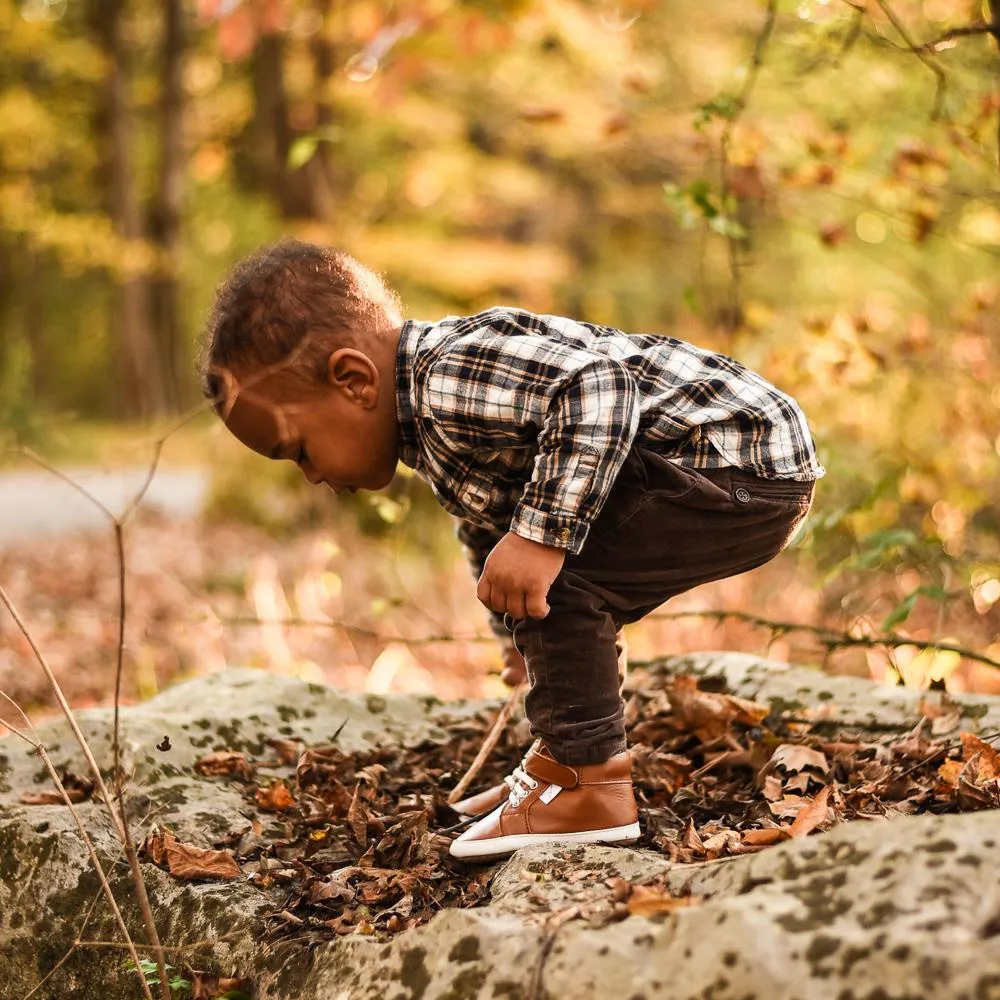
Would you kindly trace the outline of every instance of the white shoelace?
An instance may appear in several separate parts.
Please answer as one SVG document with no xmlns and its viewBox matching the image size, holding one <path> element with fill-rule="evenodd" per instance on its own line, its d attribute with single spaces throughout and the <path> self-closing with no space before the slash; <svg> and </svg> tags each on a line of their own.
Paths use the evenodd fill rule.
<svg viewBox="0 0 1000 1000">
<path fill-rule="evenodd" d="M 509 800 L 512 806 L 516 808 L 528 795 L 531 791 L 538 787 L 538 782 L 522 769 L 522 766 L 517 766 L 511 774 L 505 777 L 504 781 L 510 788 Z"/>
</svg>

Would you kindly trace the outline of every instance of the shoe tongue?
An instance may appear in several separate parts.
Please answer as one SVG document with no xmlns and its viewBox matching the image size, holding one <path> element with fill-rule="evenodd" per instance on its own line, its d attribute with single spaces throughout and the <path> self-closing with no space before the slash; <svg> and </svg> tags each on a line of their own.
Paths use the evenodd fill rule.
<svg viewBox="0 0 1000 1000">
<path fill-rule="evenodd" d="M 544 744 L 539 742 L 537 748 L 533 748 L 526 758 L 524 769 L 533 777 L 566 788 L 574 788 L 579 782 L 579 775 L 576 769 L 558 762 L 553 758 Z"/>
</svg>

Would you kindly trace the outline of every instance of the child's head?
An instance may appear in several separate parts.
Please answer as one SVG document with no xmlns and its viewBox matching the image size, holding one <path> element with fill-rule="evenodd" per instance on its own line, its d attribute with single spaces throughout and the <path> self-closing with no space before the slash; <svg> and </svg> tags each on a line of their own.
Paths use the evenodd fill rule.
<svg viewBox="0 0 1000 1000">
<path fill-rule="evenodd" d="M 203 392 L 215 402 L 228 427 L 245 445 L 268 457 L 294 459 L 311 482 L 324 482 L 336 491 L 357 488 L 378 489 L 388 484 L 396 465 L 395 354 L 401 319 L 398 300 L 379 277 L 344 252 L 291 240 L 257 250 L 234 267 L 218 292 L 207 327 L 201 365 Z"/>
</svg>

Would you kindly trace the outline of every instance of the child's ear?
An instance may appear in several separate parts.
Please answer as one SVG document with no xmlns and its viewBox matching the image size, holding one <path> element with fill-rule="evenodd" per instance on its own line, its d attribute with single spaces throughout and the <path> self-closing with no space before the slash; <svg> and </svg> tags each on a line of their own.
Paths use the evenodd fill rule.
<svg viewBox="0 0 1000 1000">
<path fill-rule="evenodd" d="M 327 376 L 328 384 L 346 395 L 350 400 L 362 403 L 368 408 L 377 401 L 379 382 L 378 368 L 367 354 L 352 348 L 342 348 L 335 351 L 328 357 Z"/>
</svg>

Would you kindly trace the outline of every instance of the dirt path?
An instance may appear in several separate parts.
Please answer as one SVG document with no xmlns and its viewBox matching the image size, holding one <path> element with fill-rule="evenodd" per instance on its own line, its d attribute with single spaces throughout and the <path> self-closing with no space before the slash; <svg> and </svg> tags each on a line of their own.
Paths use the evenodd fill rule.
<svg viewBox="0 0 1000 1000">
<path fill-rule="evenodd" d="M 71 486 L 46 471 L 17 470 L 0 474 L 0 547 L 35 538 L 48 537 L 76 530 L 105 527 L 108 521 L 102 512 Z M 198 514 L 204 500 L 208 477 L 204 471 L 194 468 L 170 468 L 157 471 L 142 502 L 144 507 L 155 507 L 169 515 L 183 517 Z M 110 470 L 83 469 L 65 470 L 67 474 L 116 514 L 123 511 L 145 481 L 148 469 L 138 467 Z"/>
</svg>

